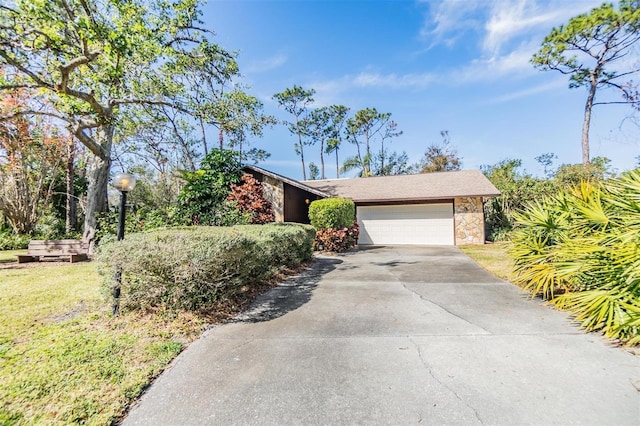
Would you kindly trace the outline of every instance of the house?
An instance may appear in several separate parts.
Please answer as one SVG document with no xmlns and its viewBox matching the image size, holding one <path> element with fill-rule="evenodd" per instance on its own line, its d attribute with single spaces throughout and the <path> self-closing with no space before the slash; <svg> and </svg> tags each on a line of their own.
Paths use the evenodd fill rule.
<svg viewBox="0 0 640 426">
<path fill-rule="evenodd" d="M 266 198 L 273 203 L 277 221 L 288 221 L 308 223 L 308 205 L 314 200 L 326 197 L 343 197 L 353 200 L 356 205 L 356 215 L 360 229 L 359 245 L 379 245 L 407 244 L 412 245 L 453 245 L 484 244 L 485 232 L 483 207 L 485 198 L 501 194 L 479 170 L 469 170 L 421 174 L 306 181 L 296 181 L 254 166 L 248 166 L 244 169 L 263 183 Z"/>
</svg>

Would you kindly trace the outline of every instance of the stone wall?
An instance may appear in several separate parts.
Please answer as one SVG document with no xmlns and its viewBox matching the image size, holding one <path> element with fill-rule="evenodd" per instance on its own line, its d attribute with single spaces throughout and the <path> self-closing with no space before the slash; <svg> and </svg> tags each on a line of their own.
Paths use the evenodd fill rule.
<svg viewBox="0 0 640 426">
<path fill-rule="evenodd" d="M 262 181 L 264 196 L 267 200 L 271 202 L 274 212 L 276 222 L 284 222 L 284 185 L 282 181 L 267 176 L 263 176 L 263 181 Z"/>
<path fill-rule="evenodd" d="M 455 245 L 477 245 L 484 244 L 485 239 L 483 206 L 481 197 L 464 197 L 460 198 L 455 198 L 454 204 Z"/>
</svg>

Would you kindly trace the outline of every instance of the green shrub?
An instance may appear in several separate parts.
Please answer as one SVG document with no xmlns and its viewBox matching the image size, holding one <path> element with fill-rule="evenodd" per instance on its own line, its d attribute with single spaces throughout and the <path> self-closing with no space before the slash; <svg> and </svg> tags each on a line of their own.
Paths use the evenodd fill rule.
<svg viewBox="0 0 640 426">
<path fill-rule="evenodd" d="M 111 288 L 113 271 L 119 268 L 122 272 L 122 307 L 132 309 L 146 309 L 154 307 L 163 307 L 171 309 L 202 310 L 215 309 L 216 304 L 232 299 L 247 286 L 254 285 L 272 277 L 276 273 L 286 267 L 296 266 L 310 258 L 314 231 L 310 226 L 297 224 L 270 224 L 262 225 L 227 227 L 196 227 L 163 230 L 127 235 L 123 241 L 106 244 L 100 247 L 97 259 L 100 263 L 100 269 L 108 278 L 105 283 L 106 288 Z"/>
<path fill-rule="evenodd" d="M 560 308 L 570 310 L 585 329 L 602 332 L 609 337 L 633 344 L 640 344 L 640 169 L 620 177 L 603 182 L 584 182 L 580 185 L 533 204 L 522 213 L 516 215 L 516 228 L 511 237 L 513 244 L 510 253 L 514 259 L 517 282 L 536 295 L 540 295 Z"/>
<path fill-rule="evenodd" d="M 279 268 L 283 265 L 289 267 L 298 265 L 302 262 L 310 260 L 312 256 L 315 231 L 311 226 L 294 223 L 270 223 L 265 226 L 245 225 L 238 225 L 233 228 L 259 239 L 263 245 L 262 249 L 269 252 L 266 253 Z"/>
<path fill-rule="evenodd" d="M 181 212 L 188 220 L 191 225 L 220 225 L 222 220 L 234 224 L 238 223 L 230 221 L 226 215 L 229 211 L 228 205 L 224 205 L 227 198 L 231 191 L 231 185 L 241 182 L 242 166 L 235 151 L 227 150 L 213 149 L 201 160 L 201 168 L 194 172 L 181 171 L 181 176 L 186 182 L 179 195 L 178 202 Z M 224 214 L 221 219 L 220 214 L 224 209 Z"/>
<path fill-rule="evenodd" d="M 309 205 L 309 217 L 312 225 L 316 230 L 327 229 L 337 229 L 348 228 L 354 223 L 355 217 L 355 205 L 353 201 L 343 198 L 327 198 L 314 201 Z"/>
<path fill-rule="evenodd" d="M 15 234 L 13 231 L 9 230 L 0 232 L 0 250 L 8 250 L 27 249 L 29 242 L 32 238 L 29 234 Z"/>
</svg>

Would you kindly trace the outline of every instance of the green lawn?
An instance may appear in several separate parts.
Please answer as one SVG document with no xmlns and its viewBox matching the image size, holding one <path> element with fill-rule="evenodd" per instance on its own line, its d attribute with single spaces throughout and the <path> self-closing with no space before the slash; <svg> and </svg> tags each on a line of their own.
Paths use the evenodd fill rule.
<svg viewBox="0 0 640 426">
<path fill-rule="evenodd" d="M 514 278 L 513 269 L 513 262 L 507 253 L 508 243 L 495 243 L 486 245 L 470 246 L 461 246 L 460 249 L 485 269 L 501 279 L 513 282 Z"/>
<path fill-rule="evenodd" d="M 95 263 L 85 262 L 70 264 L 31 264 L 27 267 L 17 267 L 14 261 L 17 251 L 0 251 L 0 424 L 59 424 L 80 423 L 107 425 L 120 417 L 126 408 L 181 350 L 201 332 L 202 321 L 191 315 L 157 315 L 124 314 L 117 318 L 111 318 L 108 304 L 100 291 L 101 278 L 96 271 Z"/>
<path fill-rule="evenodd" d="M 17 261 L 16 260 L 16 256 L 20 254 L 26 254 L 28 250 L 0 250 L 0 263 L 4 263 Z"/>
</svg>

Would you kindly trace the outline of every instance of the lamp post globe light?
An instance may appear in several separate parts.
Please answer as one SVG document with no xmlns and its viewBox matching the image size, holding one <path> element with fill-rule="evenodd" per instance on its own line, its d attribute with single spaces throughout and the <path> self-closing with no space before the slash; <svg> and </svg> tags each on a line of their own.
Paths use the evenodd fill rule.
<svg viewBox="0 0 640 426">
<path fill-rule="evenodd" d="M 136 182 L 135 177 L 127 173 L 122 173 L 115 176 L 112 185 L 121 192 L 119 214 L 117 240 L 120 241 L 124 239 L 125 221 L 126 203 L 127 193 L 134 189 Z M 112 289 L 113 302 L 112 309 L 112 313 L 114 316 L 118 314 L 119 308 L 119 302 L 121 290 L 122 272 L 120 268 L 117 268 L 114 275 L 114 285 Z"/>
</svg>

